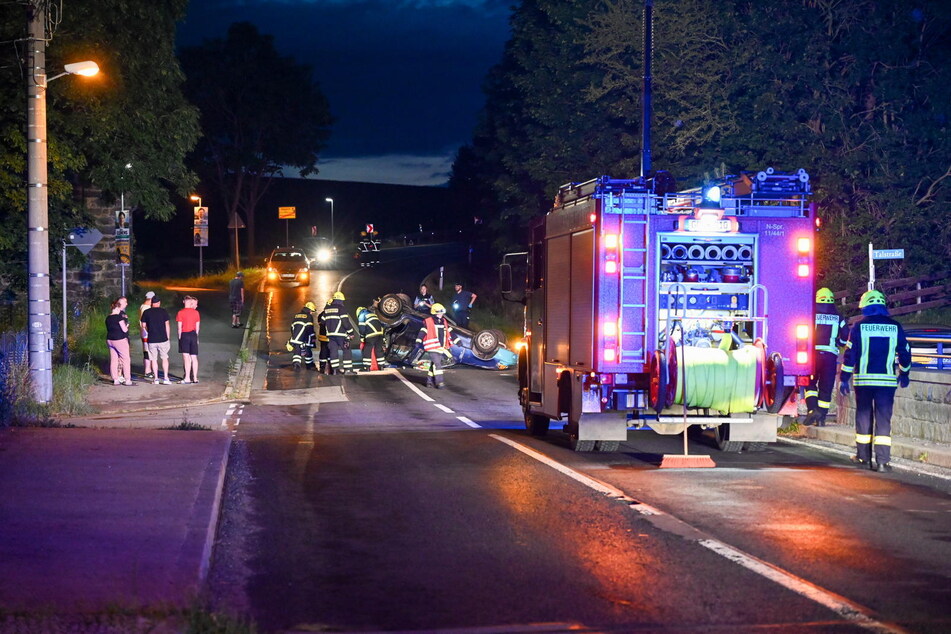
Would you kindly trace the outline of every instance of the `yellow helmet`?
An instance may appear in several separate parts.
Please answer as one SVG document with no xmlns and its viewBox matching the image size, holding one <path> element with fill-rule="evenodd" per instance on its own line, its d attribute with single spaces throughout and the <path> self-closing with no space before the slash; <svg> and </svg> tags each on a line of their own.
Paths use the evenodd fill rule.
<svg viewBox="0 0 951 634">
<path fill-rule="evenodd" d="M 434 303 L 431 307 L 430 314 L 437 315 L 442 315 L 446 313 L 445 307 L 440 303 Z"/>
<path fill-rule="evenodd" d="M 877 290 L 871 290 L 865 292 L 861 297 L 859 304 L 859 308 L 861 309 L 873 304 L 886 305 L 886 298 L 884 294 Z"/>
<path fill-rule="evenodd" d="M 828 288 L 823 287 L 819 289 L 816 293 L 815 299 L 816 303 L 835 303 L 834 293 Z"/>
<path fill-rule="evenodd" d="M 338 291 L 334 293 L 333 294 L 332 299 L 334 300 L 338 300 L 345 301 L 345 296 L 342 292 Z"/>
<path fill-rule="evenodd" d="M 309 301 L 304 304 L 304 308 L 305 308 L 311 311 L 315 311 L 317 308 L 315 304 L 311 301 Z"/>
</svg>

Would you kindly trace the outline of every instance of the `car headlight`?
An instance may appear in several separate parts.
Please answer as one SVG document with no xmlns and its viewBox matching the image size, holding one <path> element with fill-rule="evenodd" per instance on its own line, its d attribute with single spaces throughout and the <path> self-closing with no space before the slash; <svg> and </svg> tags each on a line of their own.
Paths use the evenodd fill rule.
<svg viewBox="0 0 951 634">
<path fill-rule="evenodd" d="M 319 262 L 326 262 L 330 261 L 332 255 L 330 249 L 323 248 L 317 251 L 316 257 Z"/>
</svg>

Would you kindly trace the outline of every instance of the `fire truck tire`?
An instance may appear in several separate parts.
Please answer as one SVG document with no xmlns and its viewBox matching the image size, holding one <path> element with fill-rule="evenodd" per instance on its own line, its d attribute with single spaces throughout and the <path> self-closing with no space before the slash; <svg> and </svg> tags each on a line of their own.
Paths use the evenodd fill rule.
<svg viewBox="0 0 951 634">
<path fill-rule="evenodd" d="M 732 441 L 729 439 L 730 431 L 730 424 L 724 423 L 714 428 L 714 432 L 717 445 L 721 451 L 729 453 L 738 453 L 743 449 L 744 441 Z"/>
<path fill-rule="evenodd" d="M 591 452 L 595 450 L 595 440 L 580 440 L 575 436 L 570 436 L 569 444 L 571 449 L 576 452 Z"/>
<path fill-rule="evenodd" d="M 663 351 L 657 350 L 652 354 L 649 371 L 649 388 L 648 395 L 649 405 L 655 412 L 659 413 L 667 406 L 668 372 L 666 357 Z"/>
<path fill-rule="evenodd" d="M 377 308 L 377 312 L 383 321 L 389 324 L 398 321 L 402 316 L 406 307 L 401 297 L 396 294 L 387 294 L 382 297 L 378 303 Z"/>
<path fill-rule="evenodd" d="M 502 345 L 497 331 L 489 330 L 483 330 L 478 332 L 472 337 L 471 346 L 473 352 L 475 356 L 483 360 L 487 360 L 492 359 Z"/>
<path fill-rule="evenodd" d="M 548 434 L 550 422 L 550 418 L 544 416 L 533 414 L 526 409 L 524 412 L 524 420 L 526 429 L 532 436 L 536 436 L 540 437 Z"/>
<path fill-rule="evenodd" d="M 619 441 L 595 441 L 594 451 L 606 453 L 615 452 L 618 450 L 620 443 Z"/>
<path fill-rule="evenodd" d="M 773 413 L 778 413 L 784 404 L 785 398 L 789 396 L 784 387 L 784 375 L 782 357 L 779 353 L 773 352 L 767 359 L 765 369 L 765 379 L 763 387 L 763 402 L 768 412 Z"/>
</svg>

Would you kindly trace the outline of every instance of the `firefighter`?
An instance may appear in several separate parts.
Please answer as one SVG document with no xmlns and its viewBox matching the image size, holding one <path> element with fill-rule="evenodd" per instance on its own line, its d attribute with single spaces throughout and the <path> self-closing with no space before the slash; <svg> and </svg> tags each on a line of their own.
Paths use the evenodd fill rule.
<svg viewBox="0 0 951 634">
<path fill-rule="evenodd" d="M 442 389 L 444 385 L 442 364 L 444 356 L 452 356 L 449 351 L 450 343 L 453 339 L 453 334 L 449 322 L 445 319 L 446 309 L 441 303 L 434 303 L 430 310 L 432 317 L 426 317 L 417 337 L 416 343 L 422 345 L 425 352 L 429 354 L 430 362 L 426 386 Z"/>
<path fill-rule="evenodd" d="M 318 315 L 317 324 L 317 341 L 319 346 L 318 361 L 317 369 L 322 373 L 329 375 L 333 373 L 330 363 L 329 346 L 329 339 L 327 335 L 326 328 L 323 318 L 323 311 Z M 326 306 L 328 306 L 332 303 L 333 299 L 327 299 Z"/>
<path fill-rule="evenodd" d="M 387 365 L 383 354 L 383 336 L 384 332 L 382 323 L 374 311 L 363 307 L 358 307 L 357 312 L 358 331 L 360 335 L 364 371 L 373 370 L 375 364 L 380 370 Z"/>
<path fill-rule="evenodd" d="M 815 354 L 815 371 L 805 392 L 805 399 L 807 407 L 807 414 L 804 425 L 825 426 L 826 417 L 831 403 L 831 398 L 834 385 L 839 351 L 841 347 L 846 345 L 848 334 L 847 323 L 840 315 L 834 305 L 834 295 L 829 288 L 821 288 L 816 293 L 814 341 Z"/>
<path fill-rule="evenodd" d="M 859 304 L 863 317 L 851 328 L 840 376 L 840 392 L 846 396 L 850 391 L 849 382 L 854 373 L 856 410 L 855 417 L 857 454 L 853 461 L 881 472 L 891 470 L 890 459 L 891 436 L 890 429 L 896 386 L 907 387 L 910 381 L 911 353 L 902 326 L 888 316 L 885 297 L 880 291 L 870 290 L 863 294 Z M 872 459 L 872 445 L 874 445 L 874 465 Z M 896 377 L 896 354 L 898 373 Z"/>
<path fill-rule="evenodd" d="M 328 339 L 328 352 L 330 360 L 331 372 L 355 373 L 353 368 L 352 355 L 350 348 L 350 338 L 354 332 L 353 325 L 344 305 L 345 297 L 343 293 L 338 291 L 333 294 L 331 302 L 321 314 L 320 319 L 325 328 Z"/>
<path fill-rule="evenodd" d="M 291 325 L 291 336 L 287 346 L 293 350 L 293 365 L 295 370 L 300 370 L 302 361 L 308 369 L 314 367 L 313 351 L 315 336 L 313 314 L 317 307 L 313 302 L 307 301 L 298 313 L 294 315 Z"/>
</svg>

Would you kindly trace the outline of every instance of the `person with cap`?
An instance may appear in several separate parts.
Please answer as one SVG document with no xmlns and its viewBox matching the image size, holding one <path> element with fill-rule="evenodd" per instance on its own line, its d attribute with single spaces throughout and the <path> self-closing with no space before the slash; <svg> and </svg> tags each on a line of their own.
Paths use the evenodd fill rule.
<svg viewBox="0 0 951 634">
<path fill-rule="evenodd" d="M 361 339 L 361 347 L 364 371 L 386 368 L 386 363 L 383 353 L 383 337 L 384 331 L 382 323 L 374 311 L 365 307 L 358 307 L 357 312 L 358 331 Z"/>
<path fill-rule="evenodd" d="M 292 362 L 295 370 L 300 370 L 302 361 L 308 369 L 314 368 L 313 349 L 315 345 L 314 314 L 316 306 L 313 302 L 307 301 L 299 312 L 294 315 L 291 325 L 291 336 L 287 344 L 287 350 L 293 352 Z"/>
<path fill-rule="evenodd" d="M 164 376 L 162 383 L 167 385 L 171 383 L 169 376 L 170 328 L 170 317 L 167 311 L 161 307 L 161 298 L 153 295 L 151 299 L 151 307 L 142 313 L 141 320 L 144 335 L 148 338 L 149 354 L 152 360 L 154 371 L 153 384 L 160 384 L 159 363 L 161 359 Z"/>
<path fill-rule="evenodd" d="M 452 306 L 455 323 L 460 327 L 467 328 L 469 323 L 470 313 L 474 302 L 477 298 L 476 294 L 464 289 L 462 283 L 458 282 L 454 285 L 455 293 Z"/>
<path fill-rule="evenodd" d="M 331 301 L 318 318 L 325 328 L 328 339 L 328 351 L 332 373 L 355 373 L 353 368 L 352 355 L 350 348 L 350 339 L 354 332 L 353 324 L 345 308 L 345 297 L 342 292 L 338 291 L 333 294 Z"/>
<path fill-rule="evenodd" d="M 240 319 L 244 304 L 245 298 L 245 290 L 243 278 L 243 272 L 239 270 L 235 274 L 234 278 L 229 282 L 229 301 L 232 314 L 232 328 L 237 328 L 241 327 Z"/>
<path fill-rule="evenodd" d="M 824 426 L 830 405 L 837 370 L 839 350 L 846 345 L 848 334 L 847 322 L 841 316 L 835 306 L 835 300 L 832 291 L 827 288 L 820 288 L 816 294 L 814 331 L 815 370 L 805 391 L 805 400 L 807 407 L 807 414 L 804 425 Z"/>
<path fill-rule="evenodd" d="M 840 375 L 840 391 L 844 396 L 850 393 L 850 382 L 854 376 L 856 411 L 855 416 L 856 438 L 856 454 L 854 461 L 861 465 L 881 472 L 891 470 L 890 459 L 891 436 L 890 425 L 897 386 L 908 387 L 910 381 L 911 351 L 902 326 L 889 316 L 884 294 L 876 290 L 870 290 L 862 295 L 859 305 L 863 316 L 851 329 Z M 874 444 L 874 464 L 872 452 Z"/>
<path fill-rule="evenodd" d="M 139 308 L 139 318 L 140 335 L 143 351 L 144 365 L 144 369 L 143 373 L 145 378 L 151 380 L 153 377 L 153 371 L 157 374 L 158 368 L 156 364 L 154 368 L 150 358 L 147 335 L 143 327 L 141 318 L 145 311 L 151 308 L 151 303 L 152 299 L 156 294 L 152 291 L 148 291 L 145 295 L 145 299 Z"/>
<path fill-rule="evenodd" d="M 184 373 L 182 384 L 190 384 L 199 382 L 197 377 L 198 365 L 199 342 L 198 338 L 200 329 L 200 314 L 197 309 L 198 299 L 192 296 L 184 296 L 184 308 L 178 311 L 176 318 L 179 330 L 179 352 L 183 355 Z"/>
<path fill-rule="evenodd" d="M 444 386 L 444 371 L 442 365 L 444 357 L 451 356 L 449 349 L 454 337 L 449 321 L 445 317 L 447 309 L 440 303 L 435 303 L 431 308 L 431 316 L 425 318 L 416 340 L 417 345 L 422 345 L 424 351 L 429 357 L 430 361 L 426 385 L 441 390 Z"/>
</svg>

